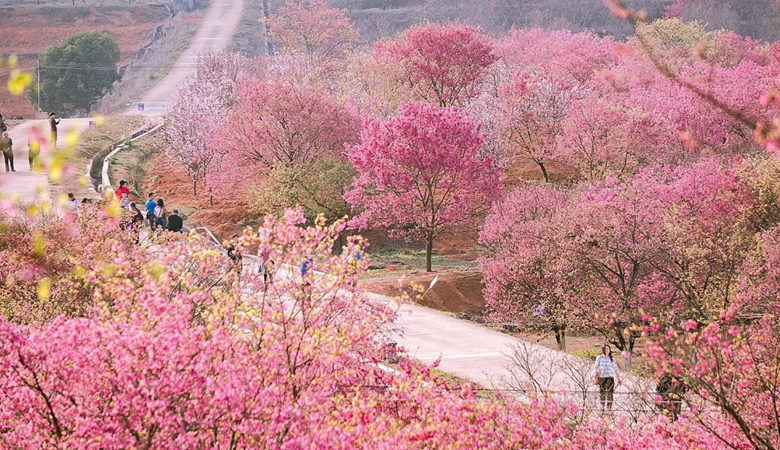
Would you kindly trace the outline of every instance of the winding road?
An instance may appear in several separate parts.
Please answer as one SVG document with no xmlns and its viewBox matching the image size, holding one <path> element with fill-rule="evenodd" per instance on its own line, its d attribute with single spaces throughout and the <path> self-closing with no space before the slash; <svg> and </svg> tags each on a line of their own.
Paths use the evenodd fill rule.
<svg viewBox="0 0 780 450">
<path fill-rule="evenodd" d="M 514 378 L 514 383 L 531 380 L 515 371 L 508 356 L 512 346 L 526 345 L 539 355 L 535 361 L 542 376 L 549 378 L 545 388 L 571 392 L 579 388 L 591 392 L 595 389 L 591 383 L 583 388 L 562 377 L 558 372 L 541 366 L 546 358 L 576 358 L 542 347 L 527 343 L 508 335 L 425 308 L 413 305 L 398 305 L 399 317 L 396 323 L 399 331 L 393 338 L 412 357 L 427 364 L 439 361 L 439 369 L 470 380 L 485 387 L 505 387 L 503 380 Z M 244 0 L 211 0 L 211 5 L 189 47 L 181 56 L 169 73 L 137 102 L 145 104 L 142 112 L 136 103 L 125 110 L 124 114 L 140 114 L 151 117 L 161 115 L 165 105 L 180 86 L 194 73 L 198 56 L 206 52 L 225 48 L 229 45 L 241 19 Z M 39 126 L 48 131 L 47 121 L 27 121 L 9 130 L 13 140 L 17 172 L 6 175 L 0 166 L 0 199 L 13 199 L 22 203 L 31 203 L 48 190 L 48 173 L 30 173 L 27 168 L 27 135 L 31 126 Z M 71 129 L 80 132 L 88 127 L 89 119 L 65 119 L 60 126 L 61 140 Z M 390 304 L 394 302 L 390 297 L 370 294 L 371 299 L 379 303 Z M 625 393 L 625 385 L 618 392 Z M 626 405 L 626 410 L 635 407 Z"/>
<path fill-rule="evenodd" d="M 135 114 L 152 117 L 161 115 L 166 104 L 179 87 L 185 83 L 187 79 L 195 73 L 198 56 L 210 51 L 224 49 L 229 46 L 240 22 L 242 15 L 244 0 L 212 0 L 209 9 L 201 21 L 201 25 L 187 48 L 164 78 L 141 97 L 138 103 L 144 103 L 144 110 L 140 112 L 136 103 L 123 112 L 129 115 Z M 16 172 L 5 173 L 4 167 L 0 167 L 0 199 L 8 199 L 25 204 L 33 203 L 43 193 L 45 197 L 49 193 L 48 175 L 47 171 L 34 173 L 29 171 L 27 159 L 27 138 L 29 131 L 33 126 L 38 126 L 47 136 L 49 128 L 46 120 L 29 120 L 21 123 L 9 129 L 9 135 L 14 143 L 13 148 Z M 82 119 L 63 119 L 59 127 L 60 145 L 64 145 L 65 136 L 72 130 L 79 134 L 88 128 L 90 118 Z"/>
<path fill-rule="evenodd" d="M 162 114 L 165 105 L 180 86 L 184 84 L 189 77 L 195 74 L 198 57 L 208 52 L 224 49 L 229 46 L 241 20 L 244 0 L 211 0 L 211 4 L 207 13 L 201 21 L 201 25 L 189 46 L 180 57 L 169 73 L 137 102 L 144 105 L 143 111 L 139 111 L 137 103 L 125 110 L 125 114 L 137 114 L 147 116 L 158 116 Z"/>
</svg>

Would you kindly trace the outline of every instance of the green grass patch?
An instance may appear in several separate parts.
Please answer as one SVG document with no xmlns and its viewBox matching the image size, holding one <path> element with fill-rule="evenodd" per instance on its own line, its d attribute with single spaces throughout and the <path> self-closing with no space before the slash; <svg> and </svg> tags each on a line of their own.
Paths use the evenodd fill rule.
<svg viewBox="0 0 780 450">
<path fill-rule="evenodd" d="M 419 273 L 425 271 L 426 255 L 426 251 L 410 248 L 388 248 L 372 251 L 369 246 L 368 255 L 371 261 L 371 267 L 369 271 L 366 275 L 369 277 L 387 275 L 387 273 L 382 270 L 393 265 L 399 275 Z M 434 251 L 432 255 L 432 266 L 434 271 L 439 272 L 451 272 L 478 269 L 478 264 L 474 261 L 466 261 L 438 253 Z"/>
<path fill-rule="evenodd" d="M 112 158 L 109 168 L 109 176 L 113 184 L 118 184 L 118 180 L 126 180 L 131 191 L 137 199 L 144 199 L 146 190 L 145 181 L 146 175 L 154 157 L 158 153 L 161 137 L 161 133 L 158 132 L 154 134 L 133 142 L 127 148 L 120 151 Z M 168 210 L 173 210 L 170 206 Z"/>
<path fill-rule="evenodd" d="M 146 119 L 140 116 L 111 115 L 106 117 L 104 122 L 95 129 L 87 130 L 80 135 L 77 144 L 67 152 L 67 165 L 74 167 L 76 175 L 62 178 L 51 183 L 52 193 L 56 195 L 72 192 L 78 197 L 86 196 L 90 193 L 89 186 L 90 180 L 86 180 L 83 176 L 87 163 L 110 144 L 129 135 L 144 124 Z M 97 159 L 90 169 L 90 176 L 100 180 L 102 169 L 103 157 Z"/>
</svg>

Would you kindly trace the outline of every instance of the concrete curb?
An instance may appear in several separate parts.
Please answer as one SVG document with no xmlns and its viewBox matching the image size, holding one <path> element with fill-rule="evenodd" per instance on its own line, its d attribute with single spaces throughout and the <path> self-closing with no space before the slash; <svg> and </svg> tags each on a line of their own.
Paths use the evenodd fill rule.
<svg viewBox="0 0 780 450">
<path fill-rule="evenodd" d="M 104 157 L 103 162 L 101 175 L 101 183 L 104 190 L 112 187 L 109 175 L 110 159 L 120 151 L 125 149 L 129 146 L 123 143 L 115 148 Z M 130 138 L 122 142 L 128 141 L 133 142 L 154 133 L 164 126 L 160 123 L 150 128 L 144 127 L 145 131 L 133 133 Z"/>
</svg>

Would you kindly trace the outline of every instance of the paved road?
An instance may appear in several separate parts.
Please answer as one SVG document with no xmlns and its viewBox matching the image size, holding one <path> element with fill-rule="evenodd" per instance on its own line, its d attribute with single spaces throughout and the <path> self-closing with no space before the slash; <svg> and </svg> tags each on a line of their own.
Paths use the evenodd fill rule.
<svg viewBox="0 0 780 450">
<path fill-rule="evenodd" d="M 136 105 L 125 110 L 125 114 L 140 114 L 148 116 L 159 116 L 165 104 L 180 85 L 184 83 L 195 71 L 195 65 L 198 56 L 210 50 L 226 48 L 230 43 L 242 16 L 243 0 L 212 0 L 208 11 L 202 20 L 200 28 L 192 40 L 189 48 L 183 53 L 170 72 L 141 99 L 145 105 L 144 112 L 139 112 Z M 31 127 L 38 126 L 48 134 L 48 125 L 45 120 L 31 120 L 19 124 L 8 130 L 14 142 L 14 153 L 17 172 L 5 174 L 4 167 L 0 167 L 0 197 L 8 199 L 13 198 L 23 203 L 30 203 L 36 200 L 41 189 L 48 191 L 48 172 L 30 173 L 27 160 L 27 135 Z M 59 140 L 63 142 L 68 131 L 75 128 L 79 133 L 88 128 L 89 119 L 64 119 L 59 128 Z M 81 170 L 74 176 L 80 176 Z"/>
<path fill-rule="evenodd" d="M 438 360 L 438 369 L 470 381 L 485 388 L 503 390 L 509 395 L 522 398 L 526 397 L 526 392 L 515 390 L 528 384 L 538 392 L 552 392 L 556 399 L 570 401 L 592 411 L 599 409 L 598 390 L 593 381 L 593 362 L 539 345 L 534 344 L 469 321 L 458 319 L 431 309 L 411 304 L 398 305 L 393 298 L 379 294 L 367 293 L 370 299 L 380 304 L 388 305 L 399 312 L 394 325 L 399 330 L 390 336 L 411 358 L 428 365 Z M 624 415 L 651 407 L 643 397 L 634 393 L 654 390 L 652 384 L 647 380 L 624 375 L 622 385 L 616 390 L 614 410 Z M 251 255 L 244 258 L 244 270 L 249 273 L 258 273 L 258 260 Z M 289 276 L 295 278 L 296 274 L 285 268 L 279 268 L 274 277 L 275 281 Z M 516 362 L 525 363 L 527 371 L 518 366 Z M 513 348 L 521 349 L 519 353 L 514 353 Z"/>
<path fill-rule="evenodd" d="M 229 46 L 242 17 L 244 0 L 211 0 L 211 5 L 198 31 L 192 40 L 189 47 L 181 56 L 171 71 L 157 84 L 150 91 L 143 95 L 139 103 L 144 103 L 144 111 L 140 111 L 135 103 L 124 112 L 127 114 L 139 114 L 149 116 L 158 116 L 162 114 L 165 105 L 176 91 L 178 87 L 185 83 L 187 79 L 195 73 L 197 58 L 208 51 L 224 49 Z"/>
<path fill-rule="evenodd" d="M 34 202 L 42 190 L 48 191 L 48 172 L 30 172 L 28 161 L 28 133 L 32 127 L 37 126 L 47 137 L 49 133 L 49 125 L 47 120 L 29 120 L 21 123 L 9 129 L 9 135 L 13 141 L 14 160 L 16 172 L 6 173 L 4 165 L 0 170 L 0 197 L 7 199 L 14 199 L 24 203 Z M 66 137 L 71 130 L 80 133 L 88 128 L 89 119 L 63 119 L 58 127 L 58 143 L 60 147 L 65 146 Z M 43 159 L 50 157 L 50 153 L 42 154 Z"/>
</svg>

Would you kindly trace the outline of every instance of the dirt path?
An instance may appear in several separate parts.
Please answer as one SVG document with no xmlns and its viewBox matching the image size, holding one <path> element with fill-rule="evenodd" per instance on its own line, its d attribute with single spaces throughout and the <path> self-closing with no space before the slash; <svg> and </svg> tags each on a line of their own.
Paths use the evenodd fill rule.
<svg viewBox="0 0 780 450">
<path fill-rule="evenodd" d="M 125 114 L 138 114 L 148 116 L 160 116 L 165 105 L 180 86 L 191 76 L 195 73 L 197 58 L 208 51 L 227 48 L 230 44 L 242 17 L 244 0 L 211 0 L 211 5 L 189 47 L 181 56 L 168 74 L 138 101 L 144 105 L 144 111 L 139 111 L 137 103 L 126 109 Z"/>
</svg>

